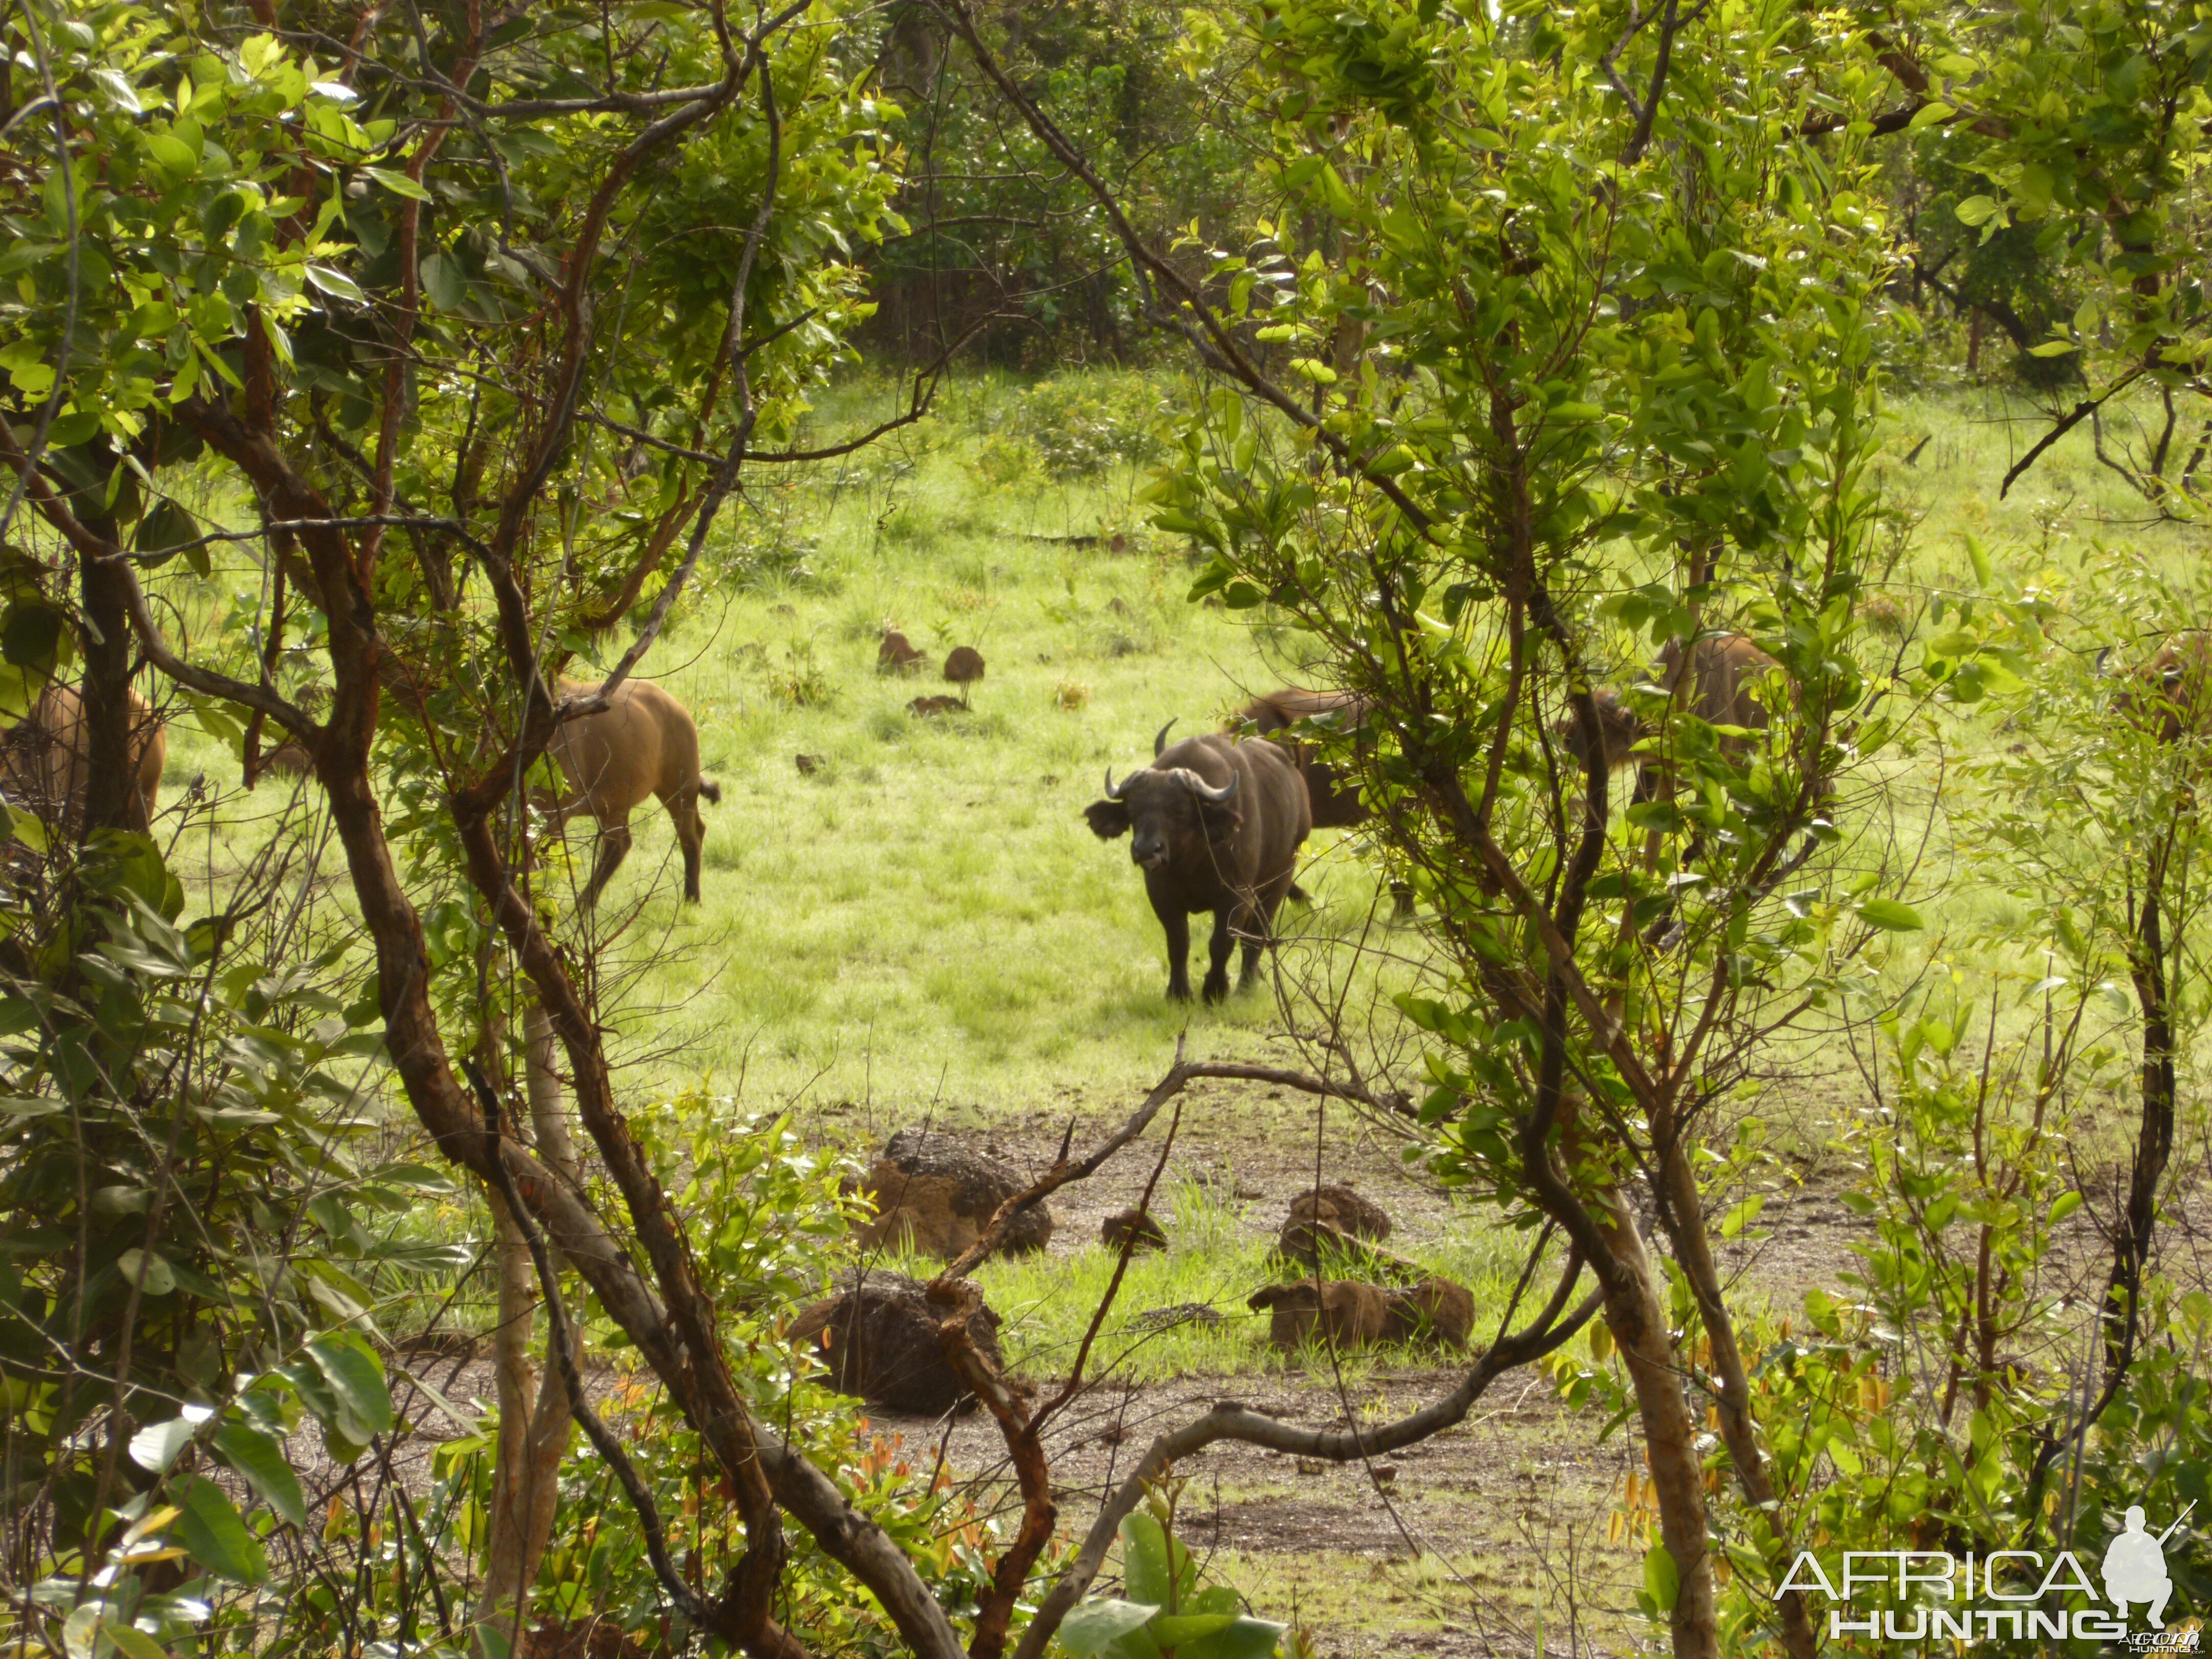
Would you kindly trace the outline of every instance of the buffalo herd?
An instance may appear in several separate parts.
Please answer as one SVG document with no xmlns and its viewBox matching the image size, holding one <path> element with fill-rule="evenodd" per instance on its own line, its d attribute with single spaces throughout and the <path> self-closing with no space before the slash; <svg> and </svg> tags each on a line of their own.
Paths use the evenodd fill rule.
<svg viewBox="0 0 2212 1659">
<path fill-rule="evenodd" d="M 1188 999 L 1189 915 L 1207 913 L 1214 919 L 1201 994 L 1211 1003 L 1229 994 L 1228 959 L 1243 945 L 1239 989 L 1250 985 L 1285 897 L 1304 896 L 1293 884 L 1299 850 L 1313 829 L 1357 827 L 1368 815 L 1359 793 L 1298 728 L 1350 736 L 1354 754 L 1365 751 L 1370 703 L 1358 693 L 1290 686 L 1252 699 L 1227 731 L 1168 742 L 1165 726 L 1155 739 L 1152 765 L 1107 781 L 1104 797 L 1085 809 L 1090 829 L 1103 841 L 1126 836 L 1168 943 L 1170 997 Z M 597 853 L 581 902 L 592 906 L 631 847 L 630 815 L 651 796 L 669 811 L 684 858 L 685 898 L 700 898 L 703 800 L 720 802 L 719 787 L 702 775 L 698 733 L 690 713 L 659 684 L 630 678 L 617 688 L 605 711 L 563 722 L 548 749 L 569 787 L 547 805 L 559 821 L 584 813 L 598 825 Z M 9 801 L 76 833 L 83 815 L 90 762 L 78 689 L 51 684 L 0 745 L 0 789 Z M 1720 634 L 1664 647 L 1655 666 L 1667 690 L 1687 676 L 1685 707 L 1702 722 L 1737 730 L 1723 745 L 1740 751 L 1770 720 L 1753 690 L 1777 662 L 1743 635 Z M 2166 743 L 2212 730 L 2212 633 L 2178 632 L 2131 675 L 2115 707 Z M 150 829 L 167 750 L 161 718 L 133 690 L 125 827 Z M 1595 693 L 1604 764 L 1648 771 L 1650 726 L 1615 690 Z M 309 757 L 294 742 L 265 758 L 262 767 L 305 772 Z M 1589 763 L 1581 722 L 1569 719 L 1558 734 L 1577 762 Z M 590 685 L 562 681 L 563 693 L 582 696 Z"/>
</svg>

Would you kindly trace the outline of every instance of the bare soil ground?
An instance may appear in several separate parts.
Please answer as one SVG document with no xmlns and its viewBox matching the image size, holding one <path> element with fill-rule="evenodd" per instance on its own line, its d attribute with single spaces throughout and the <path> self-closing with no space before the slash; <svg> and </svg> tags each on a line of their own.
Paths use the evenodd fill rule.
<svg viewBox="0 0 2212 1659">
<path fill-rule="evenodd" d="M 1626 1431 L 1600 1440 L 1602 1418 L 1567 1411 L 1540 1372 L 1502 1378 L 1462 1425 L 1374 1467 L 1322 1465 L 1251 1447 L 1218 1443 L 1179 1468 L 1183 1535 L 1269 1617 L 1297 1616 L 1325 1656 L 1624 1652 L 1636 1644 L 1640 1559 L 1626 1545 L 1607 1542 L 1608 1520 L 1640 1447 Z M 1382 1206 L 1395 1222 L 1390 1248 L 1419 1257 L 1449 1230 L 1480 1224 L 1482 1214 L 1405 1162 L 1400 1139 L 1337 1108 L 1319 1120 L 1310 1100 L 1242 1083 L 1208 1082 L 1190 1088 L 1164 1182 L 1190 1177 L 1224 1187 L 1243 1203 L 1244 1228 L 1271 1237 L 1293 1197 L 1320 1182 L 1346 1182 Z M 1389 1419 L 1449 1392 L 1462 1374 L 1447 1364 L 1372 1368 L 1338 1380 L 1304 1374 L 1189 1377 L 1139 1386 L 1106 1377 L 1080 1396 L 1047 1435 L 1063 1528 L 1079 1536 L 1153 1437 L 1230 1397 L 1310 1427 Z M 1730 1247 L 1723 1262 L 1776 1306 L 1795 1305 L 1814 1282 L 1830 1283 L 1866 1224 L 1835 1200 L 1838 1173 L 1807 1163 L 1759 1218 L 1763 1240 Z M 1076 1147 L 1097 1139 L 1130 1109 L 1127 1097 L 1097 1100 L 1076 1086 L 1028 1115 L 997 1117 L 971 1139 L 1031 1173 L 1048 1168 L 1073 1116 Z M 1148 1136 L 1089 1181 L 1055 1195 L 1054 1255 L 1095 1245 L 1103 1217 L 1138 1201 L 1156 1161 L 1165 1115 Z M 996 1426 L 980 1413 L 950 1425 L 878 1416 L 878 1426 L 1005 1496 L 1007 1468 Z M 850 1111 L 832 1130 L 876 1139 L 903 1125 Z M 1062 1379 L 1031 1377 L 1048 1391 Z"/>
<path fill-rule="evenodd" d="M 1565 1409 L 1540 1372 L 1502 1378 L 1462 1425 L 1373 1467 L 1322 1465 L 1255 1448 L 1220 1443 L 1180 1466 L 1179 1529 L 1215 1575 L 1239 1587 L 1265 1615 L 1293 1619 L 1313 1634 L 1322 1659 L 1631 1652 L 1646 1636 L 1634 1605 L 1641 1561 L 1632 1546 L 1607 1538 L 1626 1474 L 1643 1462 L 1632 1426 L 1601 1439 L 1601 1418 Z M 1240 1201 L 1244 1229 L 1271 1237 L 1292 1197 L 1320 1182 L 1349 1182 L 1394 1217 L 1391 1248 L 1414 1256 L 1480 1216 L 1404 1161 L 1397 1138 L 1335 1110 L 1317 1125 L 1310 1102 L 1247 1085 L 1207 1082 L 1190 1089 L 1164 1176 L 1216 1183 Z M 1394 1419 L 1450 1390 L 1461 1374 L 1448 1364 L 1366 1362 L 1334 1377 L 1304 1371 L 1184 1377 L 1138 1385 L 1109 1372 L 1096 1378 L 1055 1420 L 1047 1437 L 1063 1531 L 1079 1537 L 1156 1435 L 1190 1420 L 1224 1397 L 1315 1428 Z M 1812 1285 L 1836 1288 L 1869 1226 L 1840 1201 L 1850 1172 L 1817 1154 L 1782 1163 L 1752 1240 L 1726 1245 L 1722 1260 L 1747 1297 L 1789 1313 Z M 950 1113 L 937 1123 L 1034 1174 L 1049 1166 L 1073 1117 L 1078 1149 L 1117 1125 L 1132 1103 L 1070 1087 L 1030 1113 L 964 1128 Z M 872 1413 L 872 1425 L 920 1462 L 939 1462 L 992 1506 L 1012 1504 L 1006 1454 L 994 1425 L 981 1413 L 949 1423 Z M 1103 1218 L 1138 1200 L 1158 1158 L 1165 1115 L 1148 1135 L 1090 1181 L 1056 1195 L 1053 1255 L 1071 1257 L 1096 1243 Z M 493 1392 L 489 1364 L 471 1356 L 415 1357 L 409 1367 L 461 1407 Z M 426 1399 L 409 1410 L 426 1432 L 395 1453 L 392 1474 L 414 1490 L 427 1486 L 429 1445 L 459 1431 Z M 849 1106 L 817 1109 L 817 1133 L 855 1146 L 875 1146 L 910 1121 Z M 2200 1191 L 2172 1217 L 2167 1248 L 2202 1267 L 2212 1206 Z M 2100 1273 L 2104 1246 L 2085 1223 L 2064 1243 L 2084 1273 Z M 1062 1377 L 1030 1375 L 1042 1393 L 1055 1392 Z"/>
</svg>

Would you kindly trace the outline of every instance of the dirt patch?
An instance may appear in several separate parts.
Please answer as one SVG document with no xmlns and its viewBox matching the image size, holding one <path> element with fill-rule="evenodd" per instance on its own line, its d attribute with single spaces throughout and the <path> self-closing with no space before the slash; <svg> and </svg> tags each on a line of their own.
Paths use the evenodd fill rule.
<svg viewBox="0 0 2212 1659">
<path fill-rule="evenodd" d="M 1268 1616 L 1290 1617 L 1297 1602 L 1323 1655 L 1401 1651 L 1446 1656 L 1534 1651 L 1531 1601 L 1539 1593 L 1557 1607 L 1570 1553 L 1561 1535 L 1571 1530 L 1583 1638 L 1615 1652 L 1629 1648 L 1637 1561 L 1627 1550 L 1603 1544 L 1605 1519 L 1633 1454 L 1621 1438 L 1598 1445 L 1595 1420 L 1567 1413 L 1542 1380 L 1527 1373 L 1502 1380 L 1457 1428 L 1370 1464 L 1326 1464 L 1241 1444 L 1217 1443 L 1178 1466 L 1180 1531 L 1212 1571 L 1243 1590 Z M 1195 1419 L 1223 1397 L 1316 1430 L 1393 1419 L 1451 1390 L 1461 1374 L 1449 1368 L 1414 1367 L 1377 1373 L 1340 1388 L 1291 1377 L 1194 1378 L 1144 1387 L 1098 1386 L 1081 1395 L 1045 1434 L 1063 1528 L 1079 1537 L 1158 1435 Z M 945 1423 L 876 1415 L 874 1427 L 1001 1492 L 1009 1472 L 995 1426 L 980 1418 Z"/>
</svg>

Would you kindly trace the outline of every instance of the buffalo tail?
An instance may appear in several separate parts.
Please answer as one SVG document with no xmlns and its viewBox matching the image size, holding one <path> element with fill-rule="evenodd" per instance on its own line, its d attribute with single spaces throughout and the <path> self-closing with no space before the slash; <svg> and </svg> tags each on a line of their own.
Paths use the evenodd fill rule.
<svg viewBox="0 0 2212 1659">
<path fill-rule="evenodd" d="M 707 801 L 720 805 L 721 799 L 721 792 L 718 784 L 702 777 L 698 781 L 697 788 L 699 795 Z"/>
</svg>

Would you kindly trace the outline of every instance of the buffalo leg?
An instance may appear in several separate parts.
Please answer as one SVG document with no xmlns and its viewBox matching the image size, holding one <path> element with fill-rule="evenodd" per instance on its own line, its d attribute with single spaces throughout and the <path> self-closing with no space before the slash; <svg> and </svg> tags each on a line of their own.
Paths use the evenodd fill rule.
<svg viewBox="0 0 2212 1659">
<path fill-rule="evenodd" d="M 603 825 L 599 839 L 593 872 L 581 897 L 581 905 L 587 909 L 594 907 L 604 888 L 629 851 L 632 842 L 632 835 L 627 822 Z"/>
<path fill-rule="evenodd" d="M 1226 906 L 1214 912 L 1215 923 L 1209 944 L 1209 969 L 1202 986 L 1202 998 L 1208 1005 L 1219 1001 L 1227 995 L 1229 988 L 1227 965 L 1235 942 L 1231 925 L 1231 908 Z"/>
<path fill-rule="evenodd" d="M 695 786 L 679 792 L 670 803 L 669 808 L 684 856 L 685 898 L 691 902 L 701 902 L 701 879 L 704 825 L 698 806 L 698 793 Z"/>
<path fill-rule="evenodd" d="M 1180 912 L 1157 911 L 1165 933 L 1170 975 L 1167 994 L 1173 1000 L 1188 1001 L 1191 995 L 1188 977 L 1188 959 L 1189 949 L 1188 916 Z"/>
</svg>

